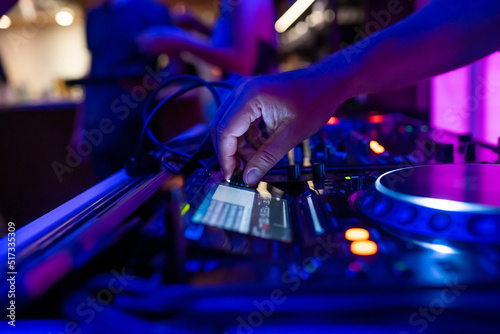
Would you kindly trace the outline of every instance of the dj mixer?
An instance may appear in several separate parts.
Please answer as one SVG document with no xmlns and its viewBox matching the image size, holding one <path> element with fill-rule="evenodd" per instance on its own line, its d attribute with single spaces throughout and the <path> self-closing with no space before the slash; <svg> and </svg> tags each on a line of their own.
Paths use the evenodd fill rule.
<svg viewBox="0 0 500 334">
<path fill-rule="evenodd" d="M 61 297 L 61 313 L 78 323 L 79 329 L 97 332 L 99 328 L 118 329 L 124 333 L 133 332 L 138 324 L 148 331 L 180 333 L 447 333 L 496 333 L 500 324 L 500 181 L 499 148 L 473 141 L 470 135 L 456 135 L 433 129 L 425 122 L 400 114 L 387 114 L 356 118 L 332 118 L 322 130 L 290 151 L 255 187 L 246 187 L 238 170 L 229 181 L 223 179 L 215 156 L 209 150 L 203 155 L 205 168 L 184 169 L 185 176 L 174 176 L 165 170 L 146 176 L 122 177 L 121 181 L 145 199 L 131 206 L 131 212 L 119 216 L 129 225 L 116 223 L 112 229 L 93 229 L 92 235 L 122 233 L 124 242 L 109 242 L 109 250 L 90 260 L 76 260 L 81 254 L 75 251 L 73 265 L 57 284 L 55 279 L 42 290 L 27 286 L 19 288 L 26 292 L 27 308 L 34 315 L 41 302 Z M 122 275 L 133 278 L 121 291 L 103 299 L 101 311 L 95 310 L 90 322 L 81 308 L 81 301 L 100 294 L 115 274 L 102 276 L 113 261 L 125 264 Z M 206 130 L 200 125 L 170 142 L 170 147 L 185 152 L 195 151 Z M 76 236 L 52 252 L 80 243 L 88 250 L 93 249 L 82 226 Z M 122 195 L 116 193 L 113 204 L 95 210 L 103 220 Z M 161 152 L 156 155 L 183 171 L 181 162 L 171 158 L 171 153 Z M 135 217 L 145 217 L 144 223 L 133 224 Z M 94 270 L 96 259 L 99 264 L 100 271 Z M 88 277 L 87 283 L 74 277 Z M 121 322 L 110 320 L 118 314 Z M 33 295 L 29 291 L 43 291 Z"/>
</svg>

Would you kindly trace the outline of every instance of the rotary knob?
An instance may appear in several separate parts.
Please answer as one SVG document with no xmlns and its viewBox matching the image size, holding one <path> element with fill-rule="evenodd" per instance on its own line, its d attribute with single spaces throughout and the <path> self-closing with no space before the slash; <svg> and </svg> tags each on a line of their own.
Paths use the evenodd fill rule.
<svg viewBox="0 0 500 334">
<path fill-rule="evenodd" d="M 313 179 L 323 179 L 325 176 L 326 171 L 325 170 L 325 164 L 323 163 L 315 163 L 313 166 Z"/>
<path fill-rule="evenodd" d="M 470 142 L 469 142 L 465 144 L 465 161 L 468 162 L 474 162 L 476 159 L 476 147 L 474 143 Z"/>
<path fill-rule="evenodd" d="M 300 166 L 298 165 L 290 165 L 288 168 L 288 176 L 290 180 L 294 180 L 295 181 L 300 179 Z"/>
</svg>

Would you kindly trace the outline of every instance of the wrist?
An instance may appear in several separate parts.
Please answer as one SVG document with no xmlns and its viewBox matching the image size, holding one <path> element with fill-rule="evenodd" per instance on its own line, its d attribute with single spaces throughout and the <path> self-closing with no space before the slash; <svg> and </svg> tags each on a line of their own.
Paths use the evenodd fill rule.
<svg viewBox="0 0 500 334">
<path fill-rule="evenodd" d="M 340 104 L 345 101 L 360 94 L 357 90 L 360 88 L 355 83 L 357 79 L 352 67 L 347 64 L 337 54 L 335 54 L 327 59 L 326 59 L 311 66 L 307 69 L 309 82 L 308 85 L 315 96 L 314 99 L 327 104 L 333 103 Z"/>
</svg>

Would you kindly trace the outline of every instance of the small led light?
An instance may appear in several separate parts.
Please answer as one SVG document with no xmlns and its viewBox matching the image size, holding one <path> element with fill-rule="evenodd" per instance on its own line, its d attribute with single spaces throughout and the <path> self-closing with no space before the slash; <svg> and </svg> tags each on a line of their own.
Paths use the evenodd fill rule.
<svg viewBox="0 0 500 334">
<path fill-rule="evenodd" d="M 338 123 L 339 121 L 337 117 L 330 117 L 330 118 L 327 123 L 329 125 L 333 125 Z"/>
<path fill-rule="evenodd" d="M 352 253 L 356 255 L 366 256 L 373 255 L 377 253 L 378 248 L 376 243 L 370 240 L 364 240 L 360 241 L 353 241 L 350 248 Z"/>
<path fill-rule="evenodd" d="M 367 240 L 369 237 L 369 233 L 366 229 L 360 228 L 351 228 L 345 231 L 345 238 L 348 240 L 352 241 Z"/>
<path fill-rule="evenodd" d="M 381 115 L 373 115 L 369 117 L 369 121 L 372 123 L 381 123 L 383 120 L 383 116 Z"/>
<path fill-rule="evenodd" d="M 180 216 L 183 216 L 188 212 L 190 208 L 190 204 L 186 204 L 182 209 L 180 214 L 182 215 Z"/>
<path fill-rule="evenodd" d="M 345 178 L 346 180 L 350 180 L 352 178 L 350 176 L 346 176 Z"/>
</svg>

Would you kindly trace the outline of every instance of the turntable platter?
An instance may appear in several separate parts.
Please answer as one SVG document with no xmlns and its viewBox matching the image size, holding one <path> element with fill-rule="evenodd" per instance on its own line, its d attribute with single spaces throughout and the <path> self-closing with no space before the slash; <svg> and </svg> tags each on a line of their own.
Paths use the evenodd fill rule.
<svg viewBox="0 0 500 334">
<path fill-rule="evenodd" d="M 395 227 L 403 231 L 437 237 L 466 241 L 500 243 L 500 165 L 486 164 L 449 164 L 412 167 L 395 170 L 384 174 L 378 178 L 374 185 L 363 194 L 357 201 L 357 207 L 363 214 L 380 223 Z"/>
</svg>

